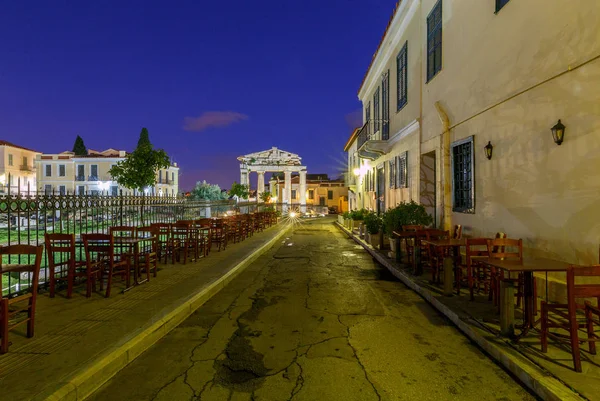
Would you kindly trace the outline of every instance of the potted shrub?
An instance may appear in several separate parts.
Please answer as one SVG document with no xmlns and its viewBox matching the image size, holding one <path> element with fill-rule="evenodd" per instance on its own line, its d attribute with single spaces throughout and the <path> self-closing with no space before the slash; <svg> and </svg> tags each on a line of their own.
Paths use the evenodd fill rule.
<svg viewBox="0 0 600 401">
<path fill-rule="evenodd" d="M 433 217 L 427 213 L 424 206 L 413 201 L 407 203 L 403 202 L 385 213 L 383 223 L 384 227 L 384 231 L 389 240 L 392 252 L 395 252 L 395 241 L 393 237 L 393 231 L 402 231 L 402 226 L 407 225 L 420 225 L 427 226 L 433 223 Z"/>
<path fill-rule="evenodd" d="M 347 210 L 346 212 L 344 212 L 342 216 L 343 216 L 344 222 L 344 227 L 348 228 L 348 227 L 350 220 L 350 214 Z"/>
<path fill-rule="evenodd" d="M 382 221 L 380 217 L 375 213 L 372 212 L 367 214 L 364 218 L 364 222 L 367 234 L 369 238 L 366 240 L 374 247 L 375 247 L 381 244 L 382 226 Z"/>
<path fill-rule="evenodd" d="M 365 209 L 360 209 L 362 210 L 355 210 L 349 213 L 352 220 L 352 229 L 357 229 L 359 228 L 361 224 L 363 224 L 365 214 L 368 213 Z"/>
</svg>

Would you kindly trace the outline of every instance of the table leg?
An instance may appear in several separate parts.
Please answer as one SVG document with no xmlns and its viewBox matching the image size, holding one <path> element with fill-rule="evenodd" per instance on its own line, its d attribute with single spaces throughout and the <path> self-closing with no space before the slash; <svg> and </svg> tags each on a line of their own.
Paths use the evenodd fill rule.
<svg viewBox="0 0 600 401">
<path fill-rule="evenodd" d="M 453 292 L 454 261 L 451 256 L 446 256 L 443 260 L 444 279 L 443 292 L 445 296 L 451 296 Z"/>
<path fill-rule="evenodd" d="M 500 330 L 502 335 L 509 337 L 514 337 L 514 285 L 512 281 L 506 281 L 502 280 L 500 284 L 501 291 L 500 292 Z"/>
<path fill-rule="evenodd" d="M 395 239 L 396 257 L 396 262 L 400 263 L 402 262 L 402 258 L 401 241 L 400 237 L 396 237 Z"/>
</svg>

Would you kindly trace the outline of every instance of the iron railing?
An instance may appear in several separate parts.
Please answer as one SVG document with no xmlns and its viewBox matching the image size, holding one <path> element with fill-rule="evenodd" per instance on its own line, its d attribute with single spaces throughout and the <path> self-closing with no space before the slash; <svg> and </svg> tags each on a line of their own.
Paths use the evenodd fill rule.
<svg viewBox="0 0 600 401">
<path fill-rule="evenodd" d="M 33 171 L 33 166 L 28 165 L 26 164 L 22 164 L 24 165 L 20 165 L 20 170 L 23 171 Z"/>
<path fill-rule="evenodd" d="M 371 119 L 366 122 L 363 126 L 359 132 L 357 141 L 357 148 L 360 149 L 367 141 L 372 140 L 385 140 L 389 139 L 389 120 L 375 120 Z"/>
</svg>

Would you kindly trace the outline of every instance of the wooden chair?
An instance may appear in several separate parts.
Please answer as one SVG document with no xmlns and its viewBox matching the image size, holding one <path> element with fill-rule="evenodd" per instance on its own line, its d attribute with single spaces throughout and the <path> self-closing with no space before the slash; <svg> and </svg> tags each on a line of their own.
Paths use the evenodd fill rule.
<svg viewBox="0 0 600 401">
<path fill-rule="evenodd" d="M 150 225 L 156 230 L 157 235 L 158 255 L 158 259 L 161 260 L 164 258 L 164 263 L 167 264 L 169 255 L 171 257 L 172 263 L 175 264 L 175 260 L 179 252 L 180 245 L 177 240 L 172 237 L 171 228 L 172 224 L 162 223 L 155 223 Z"/>
<path fill-rule="evenodd" d="M 462 239 L 462 225 L 455 225 L 452 236 L 453 239 Z"/>
<path fill-rule="evenodd" d="M 130 288 L 130 281 L 131 261 L 129 257 L 125 257 L 117 259 L 115 255 L 114 237 L 109 234 L 82 234 L 86 256 L 86 261 L 88 270 L 93 271 L 99 271 L 100 281 L 100 290 L 103 291 L 103 281 L 104 275 L 107 275 L 107 283 L 105 297 L 109 298 L 112 286 L 113 276 L 118 275 L 122 277 L 126 283 L 126 287 Z"/>
<path fill-rule="evenodd" d="M 600 278 L 600 265 L 590 266 L 569 266 L 567 273 L 567 304 L 552 304 L 541 301 L 541 352 L 547 352 L 548 340 L 549 335 L 558 341 L 570 343 L 574 367 L 577 372 L 582 372 L 579 342 L 588 342 L 590 353 L 595 354 L 596 350 L 595 346 L 598 336 L 593 333 L 594 316 L 600 316 L 600 284 L 576 283 L 577 278 L 584 277 L 588 279 L 592 277 Z M 593 306 L 588 302 L 580 303 L 584 298 L 596 298 L 597 306 Z M 579 339 L 579 330 L 586 330 L 587 338 Z M 567 335 L 560 333 L 550 332 L 550 329 L 556 329 L 567 331 Z M 585 313 L 577 315 L 578 311 Z"/>
<path fill-rule="evenodd" d="M 192 255 L 194 260 L 198 260 L 198 238 L 197 231 L 191 225 L 191 223 L 185 222 L 174 223 L 171 229 L 171 236 L 174 243 L 178 243 L 178 250 L 177 259 L 181 261 L 181 255 L 183 252 L 183 263 L 186 264 L 189 256 Z"/>
<path fill-rule="evenodd" d="M 223 250 L 225 250 L 227 245 L 227 232 L 228 226 L 221 220 L 213 220 L 211 228 L 211 248 L 213 243 L 218 245 L 218 251 L 221 251 L 221 246 L 223 246 Z"/>
<path fill-rule="evenodd" d="M 24 294 L 11 298 L 0 298 L 0 353 L 3 354 L 7 352 L 9 347 L 8 332 L 23 324 L 27 323 L 27 337 L 30 338 L 34 336 L 35 319 L 35 311 L 37 296 L 40 269 L 43 252 L 43 246 L 25 245 L 11 245 L 0 247 L 0 277 L 5 272 L 21 274 L 22 273 L 31 273 L 31 284 L 30 291 Z M 18 316 L 23 313 L 26 313 L 26 318 L 16 322 L 11 322 L 12 317 Z M 10 264 L 15 257 L 18 259 L 18 264 Z M 20 259 L 27 259 L 27 263 L 22 264 Z M 4 265 L 4 256 L 6 256 L 7 263 Z M 33 264 L 31 259 L 33 256 Z"/>
<path fill-rule="evenodd" d="M 158 237 L 156 228 L 150 226 L 146 227 L 141 227 L 137 228 L 137 238 L 146 238 L 150 237 L 140 248 L 138 256 L 138 262 L 140 266 L 143 266 L 147 276 L 147 280 L 150 281 L 150 272 L 153 271 L 153 277 L 157 277 L 158 255 Z"/>
<path fill-rule="evenodd" d="M 481 277 L 481 272 L 483 268 L 478 264 L 477 259 L 481 259 L 488 258 L 489 253 L 488 252 L 487 238 L 466 238 L 465 257 L 465 264 L 458 269 L 459 275 L 456 279 L 458 283 L 462 281 L 463 267 L 466 271 L 466 273 L 470 295 L 470 299 L 474 301 L 474 290 L 476 286 L 478 293 L 483 283 L 487 290 L 489 282 L 489 278 Z M 457 287 L 458 292 L 460 295 L 460 283 Z"/>
<path fill-rule="evenodd" d="M 513 260 L 521 263 L 523 259 L 522 248 L 522 239 L 498 238 L 493 239 L 488 239 L 488 257 L 494 259 Z M 511 281 L 515 282 L 517 290 L 515 294 L 517 301 L 517 306 L 521 306 L 521 301 L 524 295 L 524 278 L 523 273 L 519 273 L 517 278 L 504 277 L 504 271 L 490 268 L 490 273 L 491 283 L 490 287 L 491 291 L 490 295 L 494 302 L 494 305 L 499 306 L 500 281 Z"/>
<path fill-rule="evenodd" d="M 405 247 L 409 265 L 412 262 L 414 254 L 415 239 L 413 238 L 407 238 L 409 237 L 405 238 Z M 415 232 L 422 231 L 424 226 L 420 225 L 403 225 L 402 227 L 402 231 Z"/>
<path fill-rule="evenodd" d="M 427 245 L 426 250 L 428 256 L 428 260 L 427 262 L 432 270 L 432 283 L 441 283 L 441 275 L 443 268 L 443 260 L 446 255 L 441 248 L 435 247 L 432 245 Z M 450 234 L 449 235 L 449 231 L 440 230 L 436 229 L 425 230 L 426 239 L 431 240 L 448 239 Z"/>
<path fill-rule="evenodd" d="M 48 263 L 49 275 L 49 294 L 52 299 L 55 295 L 57 281 L 67 281 L 67 292 L 66 297 L 70 299 L 72 296 L 74 282 L 76 277 L 86 277 L 88 281 L 88 298 L 91 294 L 90 286 L 92 278 L 88 275 L 86 261 L 76 261 L 76 255 L 75 238 L 74 234 L 50 233 L 45 232 L 45 244 Z"/>
</svg>

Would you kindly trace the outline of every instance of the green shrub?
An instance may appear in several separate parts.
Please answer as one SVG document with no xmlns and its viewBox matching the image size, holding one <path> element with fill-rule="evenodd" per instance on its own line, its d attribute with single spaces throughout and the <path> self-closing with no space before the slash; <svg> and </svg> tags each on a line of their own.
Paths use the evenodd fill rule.
<svg viewBox="0 0 600 401">
<path fill-rule="evenodd" d="M 351 217 L 351 216 L 350 212 L 347 211 L 343 213 L 342 216 L 345 219 L 350 219 Z"/>
<path fill-rule="evenodd" d="M 403 202 L 394 208 L 390 209 L 384 214 L 383 221 L 384 230 L 385 234 L 391 237 L 393 231 L 401 231 L 403 225 L 420 225 L 427 226 L 432 224 L 433 220 L 432 216 L 427 213 L 424 206 L 413 201 L 407 203 Z"/>
<path fill-rule="evenodd" d="M 372 211 L 364 216 L 364 222 L 366 229 L 366 231 L 370 234 L 378 234 L 382 226 L 382 218 Z"/>
<path fill-rule="evenodd" d="M 354 220 L 364 220 L 365 216 L 369 213 L 366 209 L 362 209 L 358 210 L 354 210 L 350 212 L 350 218 L 352 218 Z"/>
</svg>

